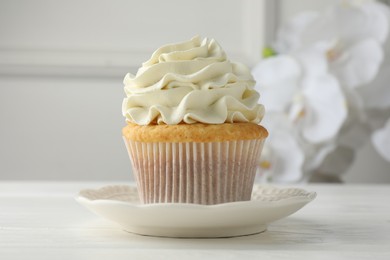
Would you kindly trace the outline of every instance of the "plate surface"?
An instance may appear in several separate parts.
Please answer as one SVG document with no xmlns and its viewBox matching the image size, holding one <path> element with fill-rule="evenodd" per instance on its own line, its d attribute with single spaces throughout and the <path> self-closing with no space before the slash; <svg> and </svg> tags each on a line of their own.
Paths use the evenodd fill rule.
<svg viewBox="0 0 390 260">
<path fill-rule="evenodd" d="M 175 203 L 153 204 L 140 204 L 136 187 L 120 185 L 102 187 L 95 190 L 89 189 L 81 190 L 75 199 L 80 203 L 96 214 L 121 225 L 126 231 L 143 235 L 171 237 L 232 237 L 259 233 L 264 231 L 270 223 L 288 216 L 300 209 L 316 197 L 316 193 L 297 188 L 278 188 L 270 186 L 256 185 L 254 187 L 251 201 L 236 202 L 213 205 L 204 205 Z"/>
</svg>

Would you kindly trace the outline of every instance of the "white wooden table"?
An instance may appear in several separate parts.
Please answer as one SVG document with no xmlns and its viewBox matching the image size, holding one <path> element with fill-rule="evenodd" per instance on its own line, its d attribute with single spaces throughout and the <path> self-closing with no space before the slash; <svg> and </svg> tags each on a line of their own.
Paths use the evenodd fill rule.
<svg viewBox="0 0 390 260">
<path fill-rule="evenodd" d="M 80 189 L 101 187 L 110 183 L 72 182 L 3 182 L 0 185 L 0 260 L 17 259 L 179 259 L 329 259 L 390 259 L 390 186 L 367 186 L 315 185 L 304 186 L 305 190 L 317 191 L 317 198 L 295 214 L 287 218 L 273 223 L 264 234 L 225 239 L 179 239 L 148 237 L 124 232 L 116 225 L 89 212 L 75 201 L 74 197 Z"/>
</svg>

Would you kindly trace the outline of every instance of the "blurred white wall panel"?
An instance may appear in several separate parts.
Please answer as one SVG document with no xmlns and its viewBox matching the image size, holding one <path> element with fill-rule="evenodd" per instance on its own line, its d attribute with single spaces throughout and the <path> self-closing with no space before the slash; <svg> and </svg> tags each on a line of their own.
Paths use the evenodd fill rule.
<svg viewBox="0 0 390 260">
<path fill-rule="evenodd" d="M 0 0 L 0 179 L 94 180 L 99 179 L 131 179 L 130 163 L 121 136 L 121 128 L 126 124 L 120 110 L 124 95 L 122 81 L 126 72 L 135 72 L 142 62 L 148 59 L 154 50 L 164 44 L 186 40 L 197 34 L 217 39 L 224 48 L 231 59 L 243 62 L 250 66 L 258 62 L 265 38 L 272 30 L 266 27 L 266 19 L 273 19 L 269 12 L 265 15 L 268 6 L 272 11 L 273 2 L 253 0 L 234 1 L 214 0 L 205 1 L 155 0 L 132 1 L 118 0 L 112 1 L 72 0 L 68 1 L 52 0 Z"/>
<path fill-rule="evenodd" d="M 127 154 L 121 135 L 121 127 L 125 125 L 121 113 L 121 105 L 123 94 L 121 79 L 104 79 L 48 77 L 44 78 L 32 77 L 0 77 L 0 179 L 31 179 L 74 180 L 131 179 L 130 163 Z"/>
<path fill-rule="evenodd" d="M 186 40 L 196 35 L 215 38 L 219 41 L 232 59 L 237 59 L 249 65 L 253 65 L 259 60 L 265 33 L 265 5 L 272 6 L 272 2 L 253 0 L 234 1 L 214 0 L 208 1 L 154 0 L 132 1 L 125 0 L 105 1 L 84 0 L 78 1 L 46 0 L 22 1 L 2 0 L 0 4 L 0 71 L 4 74 L 56 74 L 107 75 L 122 76 L 130 67 L 134 70 L 151 55 L 152 51 L 163 44 Z"/>
</svg>

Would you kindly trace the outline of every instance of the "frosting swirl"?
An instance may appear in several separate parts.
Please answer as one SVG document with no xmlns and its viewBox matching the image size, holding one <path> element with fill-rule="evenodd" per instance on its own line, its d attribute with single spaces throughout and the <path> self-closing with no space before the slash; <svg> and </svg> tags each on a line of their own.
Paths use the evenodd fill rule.
<svg viewBox="0 0 390 260">
<path fill-rule="evenodd" d="M 226 58 L 226 54 L 215 40 L 206 38 L 202 40 L 197 36 L 186 42 L 164 46 L 156 50 L 148 61 L 144 62 L 136 75 L 127 74 L 124 79 L 126 97 L 122 105 L 122 111 L 127 121 L 140 125 L 156 124 L 165 124 L 172 125 L 182 123 L 192 124 L 197 122 L 209 124 L 215 124 L 239 122 L 248 122 L 259 123 L 264 115 L 264 107 L 257 103 L 260 95 L 254 89 L 255 82 L 248 68 L 241 64 L 231 62 Z"/>
</svg>

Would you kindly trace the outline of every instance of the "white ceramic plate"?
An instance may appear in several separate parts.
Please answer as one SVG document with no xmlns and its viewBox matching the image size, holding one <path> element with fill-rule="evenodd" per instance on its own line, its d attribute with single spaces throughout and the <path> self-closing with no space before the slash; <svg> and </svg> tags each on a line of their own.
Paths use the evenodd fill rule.
<svg viewBox="0 0 390 260">
<path fill-rule="evenodd" d="M 268 186 L 255 185 L 251 201 L 236 202 L 213 205 L 205 205 L 174 203 L 140 205 L 136 187 L 119 185 L 117 186 L 108 186 L 95 190 L 89 189 L 81 190 L 76 200 L 93 212 L 122 226 L 126 231 L 143 235 L 173 237 L 226 237 L 239 236 L 259 233 L 265 231 L 268 225 L 297 211 L 316 197 L 316 193 L 296 188 L 279 188 Z"/>
</svg>

